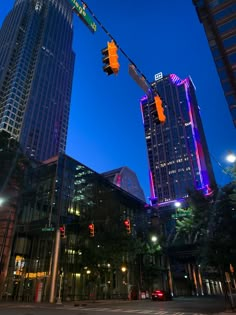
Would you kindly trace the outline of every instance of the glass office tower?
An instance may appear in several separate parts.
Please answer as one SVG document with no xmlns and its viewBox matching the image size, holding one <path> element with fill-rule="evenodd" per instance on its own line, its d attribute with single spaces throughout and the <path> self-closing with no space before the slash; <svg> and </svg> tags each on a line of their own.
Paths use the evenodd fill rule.
<svg viewBox="0 0 236 315">
<path fill-rule="evenodd" d="M 204 27 L 205 31 L 212 54 L 224 92 L 232 117 L 234 125 L 236 126 L 236 53 L 236 4 L 235 0 L 192 0 L 195 6 L 200 20 Z"/>
<path fill-rule="evenodd" d="M 72 22 L 72 13 L 70 4 L 64 0 L 16 0 L 14 6 L 5 19 L 0 32 L 0 130 L 5 130 L 20 142 L 21 147 L 27 155 L 38 160 L 44 160 L 61 152 L 65 151 L 68 125 L 74 63 L 75 56 L 72 50 L 72 39 L 73 35 Z"/>
<path fill-rule="evenodd" d="M 153 84 L 153 89 L 157 90 L 163 100 L 164 104 L 165 114 L 167 118 L 163 125 L 158 124 L 157 117 L 153 101 L 146 96 L 141 99 L 141 106 L 143 117 L 150 169 L 151 200 L 153 204 L 157 201 L 158 204 L 162 204 L 167 203 L 187 197 L 189 189 L 201 189 L 206 194 L 210 193 L 215 184 L 214 176 L 208 150 L 195 93 L 195 88 L 190 76 L 183 80 L 174 74 L 164 76 L 162 75 L 156 76 L 157 80 Z"/>
<path fill-rule="evenodd" d="M 136 257 L 138 240 L 144 242 L 149 226 L 147 212 L 148 208 L 146 203 L 133 196 L 110 182 L 101 175 L 95 172 L 79 162 L 64 154 L 60 155 L 43 162 L 36 167 L 28 168 L 25 180 L 25 191 L 22 191 L 21 202 L 19 202 L 18 215 L 8 271 L 2 295 L 5 299 L 8 291 L 13 301 L 48 301 L 53 291 L 53 295 L 58 296 L 59 288 L 61 282 L 61 297 L 63 301 L 114 298 L 127 298 L 128 290 L 134 287 L 138 289 L 145 280 L 144 268 L 139 256 Z M 56 235 L 59 228 L 63 227 L 64 231 L 58 244 Z M 130 222 L 130 230 L 128 232 L 124 223 L 128 218 Z M 122 266 L 126 266 L 128 272 L 124 273 L 120 270 Z M 158 265 L 162 263 L 159 259 L 157 264 L 164 274 L 163 267 Z M 39 284 L 42 293 L 39 300 L 38 294 Z M 89 228 L 93 224 L 93 235 Z"/>
</svg>

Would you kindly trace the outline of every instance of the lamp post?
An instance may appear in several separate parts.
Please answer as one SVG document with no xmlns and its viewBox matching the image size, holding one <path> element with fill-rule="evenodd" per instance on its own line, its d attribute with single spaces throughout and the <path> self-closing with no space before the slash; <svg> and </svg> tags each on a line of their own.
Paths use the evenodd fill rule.
<svg viewBox="0 0 236 315">
<path fill-rule="evenodd" d="M 123 275 L 122 278 L 122 284 L 127 287 L 128 300 L 129 298 L 130 300 L 130 294 L 129 290 L 130 292 L 129 283 L 129 272 L 126 266 L 124 265 L 121 266 L 121 271 Z"/>
</svg>

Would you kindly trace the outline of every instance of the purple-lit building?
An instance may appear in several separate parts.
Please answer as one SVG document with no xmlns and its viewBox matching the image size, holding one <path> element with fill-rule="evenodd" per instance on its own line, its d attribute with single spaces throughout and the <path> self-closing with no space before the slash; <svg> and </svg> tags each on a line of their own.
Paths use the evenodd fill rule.
<svg viewBox="0 0 236 315">
<path fill-rule="evenodd" d="M 163 205 L 168 204 L 176 200 L 186 198 L 188 189 L 198 189 L 203 190 L 205 194 L 210 194 L 215 184 L 215 180 L 205 137 L 201 119 L 195 93 L 195 87 L 190 76 L 182 80 L 177 75 L 173 74 L 165 76 L 159 73 L 152 84 L 153 88 L 157 90 L 163 101 L 166 120 L 165 124 L 158 124 L 155 108 L 152 99 L 145 96 L 141 99 L 141 107 L 145 132 L 148 154 L 150 171 L 151 200 L 153 205 L 156 203 Z"/>
</svg>

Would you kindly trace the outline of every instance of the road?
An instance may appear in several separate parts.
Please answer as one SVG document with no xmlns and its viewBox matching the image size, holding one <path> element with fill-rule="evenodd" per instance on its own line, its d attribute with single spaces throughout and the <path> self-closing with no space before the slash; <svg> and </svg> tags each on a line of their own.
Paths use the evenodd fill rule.
<svg viewBox="0 0 236 315">
<path fill-rule="evenodd" d="M 224 299 L 221 297 L 208 298 L 210 297 L 192 297 L 188 298 L 177 298 L 172 301 L 160 302 L 148 300 L 134 301 L 116 301 L 118 300 L 87 302 L 78 302 L 76 307 L 74 303 L 56 304 L 51 304 L 39 303 L 35 304 L 17 303 L 0 303 L 0 314 L 3 315 L 75 315 L 91 315 L 102 314 L 107 315 L 116 314 L 118 315 L 131 314 L 168 315 L 197 315 L 216 314 L 224 311 L 225 307 Z"/>
</svg>

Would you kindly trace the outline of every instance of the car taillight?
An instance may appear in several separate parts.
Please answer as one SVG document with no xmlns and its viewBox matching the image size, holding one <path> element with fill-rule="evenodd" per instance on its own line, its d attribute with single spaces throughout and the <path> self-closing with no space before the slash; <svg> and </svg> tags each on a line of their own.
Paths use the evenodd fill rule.
<svg viewBox="0 0 236 315">
<path fill-rule="evenodd" d="M 159 296 L 163 296 L 163 293 L 159 292 L 156 294 Z"/>
</svg>

